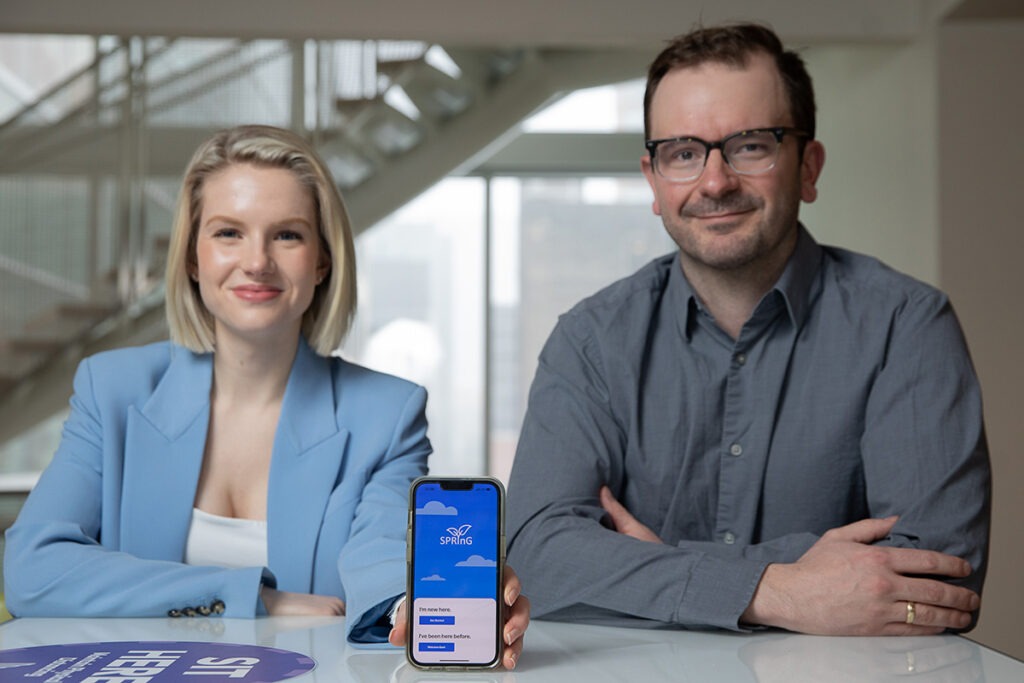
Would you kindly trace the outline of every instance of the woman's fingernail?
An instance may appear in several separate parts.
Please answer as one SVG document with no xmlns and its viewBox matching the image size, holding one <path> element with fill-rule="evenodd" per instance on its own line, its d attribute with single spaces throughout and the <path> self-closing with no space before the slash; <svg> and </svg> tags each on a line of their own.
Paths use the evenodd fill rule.
<svg viewBox="0 0 1024 683">
<path fill-rule="evenodd" d="M 517 662 L 517 658 L 516 653 L 512 652 L 507 655 L 506 660 L 507 658 L 506 668 L 510 669 L 514 669 Z"/>
<path fill-rule="evenodd" d="M 518 638 L 520 634 L 515 628 L 506 632 L 506 645 L 511 646 Z"/>
</svg>

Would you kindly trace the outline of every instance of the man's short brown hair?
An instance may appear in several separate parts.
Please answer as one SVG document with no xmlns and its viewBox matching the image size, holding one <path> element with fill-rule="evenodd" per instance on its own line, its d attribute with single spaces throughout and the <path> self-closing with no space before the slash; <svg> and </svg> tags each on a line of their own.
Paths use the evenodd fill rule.
<svg viewBox="0 0 1024 683">
<path fill-rule="evenodd" d="M 750 57 L 759 53 L 766 54 L 773 59 L 784 84 L 789 103 L 793 126 L 807 133 L 812 140 L 815 136 L 816 110 L 812 81 L 802 58 L 793 51 L 786 50 L 773 30 L 760 24 L 745 23 L 715 27 L 701 27 L 671 40 L 668 45 L 655 59 L 649 67 L 644 102 L 644 124 L 645 138 L 650 139 L 650 106 L 656 89 L 665 75 L 673 70 L 698 66 L 711 61 L 740 68 L 746 66 Z"/>
</svg>

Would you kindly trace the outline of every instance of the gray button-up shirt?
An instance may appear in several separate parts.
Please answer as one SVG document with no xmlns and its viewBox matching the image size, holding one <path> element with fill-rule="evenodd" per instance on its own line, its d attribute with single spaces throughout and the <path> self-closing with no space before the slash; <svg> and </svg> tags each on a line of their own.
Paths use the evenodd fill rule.
<svg viewBox="0 0 1024 683">
<path fill-rule="evenodd" d="M 869 517 L 901 516 L 886 544 L 934 549 L 966 558 L 976 570 L 963 584 L 981 590 L 988 544 L 990 474 L 978 385 L 960 328 L 945 294 L 862 255 L 818 245 L 801 226 L 797 247 L 777 285 L 765 295 L 735 341 L 718 327 L 688 285 L 675 254 L 664 257 L 583 302 L 561 318 L 541 354 L 509 487 L 509 562 L 521 576 L 536 616 L 618 623 L 640 618 L 672 624 L 736 628 L 768 562 L 795 562 L 826 530 Z M 610 530 L 596 495 L 605 483 L 638 519 L 659 535 L 665 545 L 640 542 Z"/>
</svg>

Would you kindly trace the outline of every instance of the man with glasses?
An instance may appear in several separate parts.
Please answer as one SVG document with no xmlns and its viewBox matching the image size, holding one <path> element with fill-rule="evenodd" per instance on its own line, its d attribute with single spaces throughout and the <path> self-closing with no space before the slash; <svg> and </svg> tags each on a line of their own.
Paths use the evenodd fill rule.
<svg viewBox="0 0 1024 683">
<path fill-rule="evenodd" d="M 583 301 L 560 319 L 540 357 L 509 487 L 509 556 L 528 588 L 535 617 L 603 623 L 744 629 L 758 624 L 817 634 L 930 634 L 971 627 L 979 607 L 988 545 L 990 478 L 979 388 L 957 320 L 944 294 L 862 255 L 818 245 L 798 220 L 799 203 L 813 201 L 826 153 L 815 135 L 813 86 L 801 59 L 761 25 L 702 28 L 674 40 L 650 66 L 645 103 L 646 156 L 641 161 L 659 216 L 679 249 Z"/>
</svg>

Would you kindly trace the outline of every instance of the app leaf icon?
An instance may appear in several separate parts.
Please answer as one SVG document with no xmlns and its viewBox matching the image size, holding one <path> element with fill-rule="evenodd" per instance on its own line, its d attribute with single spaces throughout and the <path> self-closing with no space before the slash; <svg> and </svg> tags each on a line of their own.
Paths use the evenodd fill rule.
<svg viewBox="0 0 1024 683">
<path fill-rule="evenodd" d="M 457 539 L 461 538 L 468 532 L 472 525 L 470 524 L 465 524 L 459 527 L 451 527 L 447 528 L 447 532 Z"/>
</svg>

